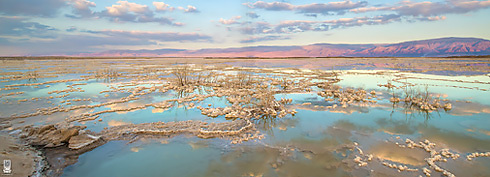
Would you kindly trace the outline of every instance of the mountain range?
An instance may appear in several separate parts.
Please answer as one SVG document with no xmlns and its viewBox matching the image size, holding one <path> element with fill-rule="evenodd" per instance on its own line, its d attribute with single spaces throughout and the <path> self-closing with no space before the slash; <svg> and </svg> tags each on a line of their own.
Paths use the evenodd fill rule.
<svg viewBox="0 0 490 177">
<path fill-rule="evenodd" d="M 219 48 L 192 50 L 180 49 L 133 50 L 113 50 L 96 53 L 83 53 L 76 56 L 105 57 L 198 57 L 436 57 L 459 56 L 471 56 L 490 55 L 490 41 L 485 39 L 475 38 L 461 38 L 451 37 L 449 38 L 443 38 L 413 41 L 389 44 L 336 44 L 324 43 L 301 46 L 255 46 L 236 48 Z"/>
</svg>

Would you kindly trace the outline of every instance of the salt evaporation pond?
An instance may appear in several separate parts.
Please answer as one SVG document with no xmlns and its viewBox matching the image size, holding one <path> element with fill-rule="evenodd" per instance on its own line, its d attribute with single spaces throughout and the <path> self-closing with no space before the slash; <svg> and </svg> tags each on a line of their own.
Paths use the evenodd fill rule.
<svg viewBox="0 0 490 177">
<path fill-rule="evenodd" d="M 426 66 L 410 68 L 377 67 L 377 59 L 363 61 L 369 64 L 349 63 L 339 66 L 339 61 L 329 62 L 324 58 L 321 65 L 314 67 L 310 65 L 320 59 L 280 60 L 268 60 L 264 63 L 256 60 L 206 60 L 144 59 L 126 60 L 107 59 L 99 60 L 65 60 L 67 61 L 45 60 L 5 61 L 2 70 L 0 118 L 2 117 L 2 131 L 20 137 L 26 126 L 38 127 L 51 124 L 58 126 L 86 126 L 84 132 L 105 138 L 115 127 L 158 122 L 202 121 L 211 124 L 229 123 L 242 119 L 250 120 L 254 128 L 252 134 L 223 136 L 203 138 L 191 133 L 166 133 L 162 135 L 142 134 L 113 138 L 84 152 L 65 158 L 75 158 L 74 163 L 68 163 L 58 172 L 51 171 L 47 174 L 66 176 L 420 176 L 490 176 L 490 158 L 483 153 L 490 152 L 490 79 L 488 73 L 488 64 L 478 70 L 452 70 L 448 72 L 435 68 L 427 70 Z M 235 78 L 245 83 L 240 74 L 255 80 L 249 84 L 261 85 L 275 97 L 268 102 L 282 104 L 275 115 L 260 113 L 258 117 L 234 116 L 229 112 L 211 116 L 214 111 L 234 106 L 232 98 L 253 88 L 246 85 L 232 86 Z M 440 101 L 440 107 L 424 108 L 404 101 L 407 92 L 426 98 L 429 102 Z M 174 73 L 185 66 L 193 85 L 180 91 Z M 335 89 L 341 93 L 360 93 L 366 97 L 357 99 L 347 96 L 345 103 L 336 97 L 327 97 L 319 92 Z M 68 108 L 81 105 L 97 105 L 91 108 L 79 108 L 67 111 L 55 111 L 49 114 L 33 114 L 44 108 Z M 111 104 L 103 104 L 135 95 L 137 99 Z M 251 98 L 251 103 L 239 104 L 243 107 L 260 105 L 254 101 L 264 98 Z M 473 58 L 457 62 L 463 64 L 475 62 Z M 65 148 L 69 152 L 67 143 L 56 148 Z M 440 61 L 455 64 L 446 58 Z M 473 156 L 475 152 L 482 153 L 481 157 Z M 49 147 L 39 148 L 43 151 L 50 151 Z M 392 101 L 396 96 L 402 101 Z M 160 108 L 157 103 L 166 103 Z M 257 95 L 265 91 L 252 92 Z M 197 82 L 201 77 L 205 79 L 201 82 Z"/>
</svg>

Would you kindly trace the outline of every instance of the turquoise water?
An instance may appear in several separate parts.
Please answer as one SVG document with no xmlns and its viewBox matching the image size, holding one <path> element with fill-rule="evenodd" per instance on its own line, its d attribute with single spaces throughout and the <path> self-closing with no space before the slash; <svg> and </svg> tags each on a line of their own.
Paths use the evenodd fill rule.
<svg viewBox="0 0 490 177">
<path fill-rule="evenodd" d="M 161 144 L 159 139 L 147 140 L 150 142 L 140 142 L 129 144 L 124 141 L 110 142 L 98 148 L 79 157 L 79 162 L 65 169 L 63 176 L 181 176 L 237 176 L 246 175 L 244 168 L 256 174 L 267 174 L 267 176 L 281 176 L 286 175 L 284 169 L 277 171 L 268 164 L 276 161 L 280 149 L 269 149 L 270 146 L 295 148 L 296 158 L 289 157 L 284 161 L 301 166 L 307 166 L 315 163 L 313 159 L 304 159 L 301 150 L 311 151 L 319 156 L 329 154 L 330 158 L 341 161 L 343 157 L 336 157 L 332 150 L 341 145 L 358 141 L 366 151 L 387 139 L 391 139 L 395 136 L 414 139 L 430 139 L 438 144 L 443 144 L 458 152 L 473 152 L 490 148 L 490 136 L 477 132 L 470 132 L 465 129 L 471 128 L 475 130 L 488 130 L 488 114 L 476 114 L 472 116 L 452 116 L 446 113 L 441 113 L 427 120 L 422 116 L 415 116 L 408 118 L 405 114 L 398 112 L 390 115 L 390 110 L 382 109 L 370 109 L 369 112 L 357 112 L 349 114 L 320 111 L 299 110 L 296 116 L 292 116 L 279 119 L 272 123 L 259 122 L 258 128 L 267 133 L 266 139 L 256 142 L 249 142 L 239 145 L 230 145 L 225 141 L 217 139 L 201 140 L 196 138 L 176 137 L 170 140 L 168 144 Z M 264 153 L 263 157 L 257 157 L 247 158 L 242 156 L 256 154 Z M 265 165 L 259 169 L 251 168 L 255 163 Z M 346 175 L 346 171 L 340 170 L 332 174 Z M 318 166 L 312 170 L 323 171 L 324 167 Z M 222 160 L 232 155 L 232 162 Z M 210 173 L 210 163 L 215 169 Z M 189 143 L 201 142 L 200 146 Z M 489 161 L 483 161 L 487 166 Z"/>
<path fill-rule="evenodd" d="M 391 106 L 362 109 L 349 113 L 305 110 L 299 109 L 296 115 L 268 121 L 257 122 L 257 126 L 262 132 L 266 132 L 266 138 L 257 142 L 249 142 L 238 145 L 230 145 L 224 140 L 216 139 L 202 140 L 180 136 L 174 138 L 167 144 L 161 144 L 158 138 L 146 143 L 142 142 L 128 144 L 124 141 L 111 142 L 81 156 L 78 163 L 67 168 L 64 172 L 64 176 L 183 176 L 237 176 L 253 174 L 264 174 L 268 176 L 287 176 L 305 170 L 302 174 L 308 174 L 305 169 L 306 165 L 313 171 L 327 173 L 333 176 L 340 176 L 348 174 L 349 167 L 342 167 L 334 171 L 326 169 L 318 164 L 315 158 L 309 159 L 304 157 L 303 151 L 312 152 L 318 157 L 340 162 L 345 158 L 333 152 L 336 147 L 358 141 L 366 151 L 374 151 L 378 144 L 398 136 L 413 139 L 429 139 L 433 142 L 448 147 L 457 152 L 464 154 L 468 152 L 482 151 L 490 149 L 490 136 L 484 131 L 489 131 L 488 126 L 490 122 L 488 113 L 479 113 L 468 116 L 455 116 L 448 112 L 433 112 L 428 115 L 422 114 L 406 114 L 398 107 L 393 114 Z M 280 150 L 267 148 L 270 147 L 284 147 L 295 148 L 296 157 L 287 157 L 284 165 L 277 170 L 269 165 L 277 160 Z M 314 95 L 310 94 L 293 94 L 289 97 L 299 102 L 303 99 L 311 100 Z M 294 164 L 298 169 L 294 172 L 286 172 L 288 164 Z M 204 141 L 199 148 L 194 148 L 190 143 Z M 489 170 L 479 169 L 475 172 L 486 174 Z M 134 147 L 138 148 L 137 152 L 131 151 Z M 257 167 L 253 167 L 255 163 L 262 164 Z M 232 158 L 231 162 L 222 159 Z M 489 165 L 488 161 L 479 162 Z M 258 157 L 253 155 L 265 153 Z"/>
<path fill-rule="evenodd" d="M 158 142 L 139 143 L 127 144 L 123 141 L 113 141 L 93 150 L 89 153 L 80 156 L 78 164 L 66 168 L 63 176 L 200 176 L 202 172 L 206 170 L 211 160 L 219 160 L 220 150 L 212 145 L 208 145 L 207 141 L 192 138 L 186 141 L 196 141 L 204 147 L 193 147 L 183 140 L 172 140 L 167 144 L 162 144 Z"/>
<path fill-rule="evenodd" d="M 457 176 L 488 176 L 490 172 L 490 160 L 486 157 L 481 157 L 472 161 L 465 160 L 465 156 L 474 152 L 486 152 L 490 151 L 490 84 L 489 75 L 452 76 L 380 70 L 385 74 L 372 75 L 373 71 L 357 70 L 341 70 L 339 86 L 365 89 L 368 93 L 373 89 L 377 94 L 377 104 L 361 105 L 352 105 L 347 108 L 327 109 L 334 104 L 326 101 L 315 92 L 322 90 L 316 87 L 310 93 L 290 93 L 276 94 L 275 99 L 290 98 L 294 101 L 286 107 L 299 111 L 294 115 L 288 115 L 282 118 L 268 118 L 255 120 L 256 128 L 265 135 L 264 139 L 235 144 L 231 144 L 230 140 L 217 138 L 203 139 L 191 136 L 181 135 L 170 138 L 164 137 L 144 138 L 134 142 L 122 141 L 111 141 L 79 156 L 78 162 L 65 168 L 62 176 L 370 176 L 414 176 L 423 175 L 422 171 L 414 172 L 401 172 L 382 166 L 381 162 L 404 164 L 414 168 L 428 167 L 424 159 L 431 156 L 423 151 L 407 154 L 394 143 L 403 143 L 406 138 L 419 142 L 426 139 L 437 144 L 438 149 L 446 148 L 462 156 L 457 160 L 450 160 L 446 163 L 437 163 Z M 124 87 L 124 93 L 118 92 L 99 93 L 113 86 L 117 88 L 133 80 L 123 77 L 109 82 L 103 79 L 91 79 L 80 81 L 53 83 L 35 86 L 19 86 L 14 90 L 1 90 L 1 94 L 25 92 L 21 94 L 1 97 L 0 117 L 7 118 L 14 114 L 35 113 L 39 108 L 68 107 L 76 105 L 94 105 L 117 100 L 130 95 L 128 90 L 143 86 L 148 87 L 164 84 L 166 77 L 149 79 L 153 82 Z M 164 122 L 194 120 L 209 122 L 228 122 L 223 115 L 213 118 L 205 116 L 194 106 L 211 107 L 225 107 L 230 105 L 225 97 L 208 97 L 201 102 L 193 101 L 194 107 L 176 103 L 168 109 L 157 109 L 150 106 L 142 109 L 125 112 L 104 113 L 96 120 L 70 123 L 74 125 L 86 125 L 88 130 L 99 132 L 108 127 L 132 123 Z M 413 89 L 424 90 L 426 86 L 432 96 L 447 99 L 453 105 L 453 109 L 427 112 L 404 109 L 402 102 L 395 106 L 388 100 L 391 96 L 389 90 L 378 85 L 390 82 L 398 86 L 403 85 L 393 79 L 414 84 Z M 40 125 L 54 123 L 66 120 L 70 116 L 107 110 L 133 107 L 179 98 L 174 90 L 163 92 L 154 92 L 142 96 L 137 100 L 90 109 L 79 109 L 69 112 L 59 112 L 49 115 L 40 115 L 16 119 L 9 121 L 13 128 L 29 125 Z M 64 79 L 79 79 L 95 69 L 84 69 L 85 65 L 67 64 L 74 69 L 70 73 L 54 74 L 58 77 L 40 78 L 36 80 L 6 80 L 0 83 L 0 88 L 8 88 L 8 85 L 39 83 Z M 147 61 L 124 61 L 102 62 L 105 67 L 124 69 L 135 69 L 135 62 L 140 68 L 160 66 Z M 375 159 L 364 167 L 360 167 L 352 161 L 358 152 L 349 148 L 355 143 L 366 153 L 373 154 Z M 48 62 L 39 62 L 47 66 L 36 69 L 42 74 L 48 74 L 56 72 L 54 63 Z M 64 98 L 55 98 L 68 93 L 47 93 L 52 91 L 68 89 L 68 86 L 75 83 L 84 85 L 72 86 L 84 91 L 69 92 Z M 290 72 L 287 66 L 272 62 L 266 65 L 284 73 Z M 10 67 L 4 66 L 2 72 L 24 71 L 21 66 Z M 288 74 L 272 74 L 262 71 L 262 73 L 252 73 L 259 76 L 284 77 Z M 62 101 L 88 98 L 90 101 L 72 101 L 68 104 Z M 232 65 L 257 66 L 252 63 L 235 63 Z M 236 71 L 224 71 L 219 73 L 236 74 Z M 353 69 L 347 66 L 339 69 Z M 135 72 L 128 70 L 120 73 Z M 31 98 L 40 98 L 33 102 Z M 18 102 L 23 99 L 29 100 L 24 102 Z M 441 174 L 434 172 L 434 177 Z M 296 81 L 302 78 L 291 78 Z"/>
</svg>

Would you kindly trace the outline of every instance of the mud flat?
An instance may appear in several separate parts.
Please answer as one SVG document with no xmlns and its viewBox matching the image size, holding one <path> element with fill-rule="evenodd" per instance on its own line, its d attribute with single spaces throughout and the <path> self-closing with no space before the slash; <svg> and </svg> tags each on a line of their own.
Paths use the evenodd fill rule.
<svg viewBox="0 0 490 177">
<path fill-rule="evenodd" d="M 27 144 L 21 143 L 20 139 L 13 137 L 7 134 L 2 133 L 0 136 L 0 159 L 2 159 L 2 168 L 3 166 L 3 160 L 11 160 L 11 169 L 12 171 L 10 175 L 15 176 L 23 176 L 38 175 L 40 171 L 44 168 L 44 162 L 40 152 L 33 148 Z"/>
</svg>

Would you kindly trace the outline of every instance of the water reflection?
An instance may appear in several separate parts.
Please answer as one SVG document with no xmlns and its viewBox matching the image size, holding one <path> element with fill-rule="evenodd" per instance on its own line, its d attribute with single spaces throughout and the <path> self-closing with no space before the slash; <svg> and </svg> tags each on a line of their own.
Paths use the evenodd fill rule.
<svg viewBox="0 0 490 177">
<path fill-rule="evenodd" d="M 342 87 L 359 88 L 375 92 L 377 102 L 372 104 L 351 103 L 347 108 L 333 107 L 337 102 L 327 101 L 316 93 L 323 87 L 311 84 L 311 90 L 276 94 L 276 98 L 294 99 L 287 109 L 297 109 L 298 113 L 294 116 L 289 115 L 282 118 L 266 115 L 252 120 L 256 129 L 265 135 L 265 139 L 231 145 L 229 140 L 217 138 L 201 139 L 190 136 L 142 136 L 130 142 L 122 141 L 112 141 L 80 156 L 79 162 L 65 169 L 64 176 L 400 176 L 419 176 L 421 172 L 401 173 L 381 165 L 381 160 L 419 168 L 428 167 L 425 158 L 429 157 L 427 153 L 420 149 L 401 148 L 393 142 L 402 142 L 407 138 L 419 141 L 426 139 L 436 143 L 439 148 L 447 148 L 463 155 L 473 152 L 485 152 L 490 150 L 489 108 L 488 95 L 489 76 L 445 76 L 381 70 L 369 71 L 346 71 L 355 67 L 370 68 L 393 68 L 379 63 L 367 64 L 352 59 L 332 60 L 300 60 L 261 60 L 233 62 L 228 64 L 239 66 L 272 67 L 264 70 L 252 68 L 242 68 L 211 64 L 196 67 L 191 78 L 205 84 L 194 87 L 160 90 L 166 87 L 171 76 L 167 61 L 153 60 L 147 61 L 123 60 L 115 62 L 107 61 L 94 61 L 95 65 L 90 66 L 83 61 L 71 61 L 64 64 L 48 61 L 41 64 L 54 67 L 34 68 L 25 75 L 19 74 L 24 66 L 40 63 L 28 61 L 11 66 L 2 66 L 1 93 L 25 92 L 21 94 L 1 96 L 0 115 L 2 119 L 2 129 L 11 130 L 27 125 L 40 125 L 62 121 L 71 116 L 108 110 L 121 110 L 145 106 L 140 109 L 101 114 L 97 119 L 72 123 L 86 125 L 88 130 L 99 132 L 104 129 L 122 125 L 164 121 L 202 120 L 208 122 L 228 122 L 224 115 L 213 118 L 202 115 L 197 106 L 217 108 L 231 106 L 226 96 L 215 96 L 194 100 L 181 101 L 193 95 L 206 95 L 230 87 L 248 87 L 241 83 L 234 86 L 218 84 L 221 79 L 228 78 L 240 80 L 241 75 L 246 76 L 243 80 L 265 77 L 264 83 L 283 82 L 273 86 L 282 92 L 305 83 L 320 83 L 329 81 L 331 71 L 325 72 L 312 69 L 340 70 L 335 77 L 341 79 L 337 84 Z M 377 86 L 392 81 L 394 85 L 401 86 L 407 82 L 418 85 L 431 84 L 430 96 L 448 100 L 454 107 L 450 110 L 423 111 L 404 103 L 392 104 L 389 100 L 393 91 Z M 462 158 L 444 164 L 444 167 L 461 176 L 488 176 L 490 161 L 484 157 L 471 162 Z M 83 108 L 15 119 L 6 119 L 15 113 L 19 115 L 38 112 L 37 108 L 64 109 L 74 106 L 93 105 L 116 101 L 134 94 L 135 90 L 146 95 L 137 95 L 138 99 L 92 108 Z M 365 167 L 360 167 L 352 161 L 358 153 L 354 147 L 355 143 L 366 153 L 372 154 L 377 158 Z M 172 106 L 167 108 L 153 107 L 147 104 L 169 101 Z M 83 90 L 66 93 L 56 93 L 52 91 L 66 90 L 69 86 Z M 14 84 L 40 84 L 38 85 L 14 86 L 19 88 L 10 90 Z M 91 97 L 90 101 L 65 101 Z M 82 79 L 62 82 L 63 79 Z M 19 81 L 10 76 L 23 77 Z M 409 70 L 418 71 L 417 67 Z M 434 176 L 442 174 L 434 172 Z"/>
</svg>

